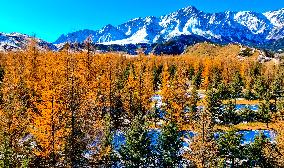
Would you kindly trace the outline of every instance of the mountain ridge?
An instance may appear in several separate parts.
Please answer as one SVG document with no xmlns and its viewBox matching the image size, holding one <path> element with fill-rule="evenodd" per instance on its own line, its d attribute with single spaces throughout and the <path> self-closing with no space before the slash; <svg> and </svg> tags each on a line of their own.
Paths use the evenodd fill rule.
<svg viewBox="0 0 284 168">
<path fill-rule="evenodd" d="M 8 33 L 1 33 L 0 31 L 0 51 L 9 51 L 20 50 L 25 49 L 34 39 L 36 43 L 37 41 L 38 47 L 39 49 L 57 50 L 57 47 L 53 44 L 45 41 L 41 39 L 30 36 L 26 34 L 16 33 L 18 32 Z"/>
<path fill-rule="evenodd" d="M 261 13 L 250 11 L 230 11 L 211 13 L 207 13 L 197 9 L 193 6 L 189 6 L 167 14 L 157 17 L 153 16 L 141 17 L 135 18 L 116 26 L 109 24 L 98 30 L 92 30 L 86 29 L 80 30 L 66 34 L 62 34 L 55 42 L 50 43 L 40 39 L 36 39 L 41 48 L 47 48 L 55 51 L 61 48 L 65 42 L 74 43 L 79 43 L 83 44 L 87 38 L 92 37 L 92 42 L 100 49 L 108 51 L 125 51 L 134 54 L 136 49 L 142 46 L 146 48 L 147 53 L 151 52 L 157 54 L 181 54 L 187 46 L 202 42 L 209 42 L 224 45 L 234 43 L 262 49 L 266 49 L 276 51 L 284 48 L 284 8 L 280 9 Z M 24 49 L 33 37 L 25 34 L 15 33 L 0 33 L 0 51 Z"/>
<path fill-rule="evenodd" d="M 213 42 L 222 43 L 240 43 L 246 45 L 261 46 L 268 42 L 278 40 L 284 37 L 284 8 L 276 10 L 260 13 L 249 11 L 229 11 L 213 13 L 207 13 L 197 9 L 193 6 L 189 6 L 166 15 L 163 15 L 159 17 L 152 16 L 135 18 L 128 21 L 117 26 L 107 25 L 112 28 L 109 32 L 104 30 L 105 27 L 99 30 L 84 30 L 70 33 L 62 36 L 53 43 L 56 44 L 67 42 L 83 42 L 83 39 L 93 35 L 93 42 L 107 45 L 114 44 L 130 44 L 147 43 L 151 44 L 156 43 L 164 43 L 181 35 L 197 35 L 205 38 Z"/>
</svg>

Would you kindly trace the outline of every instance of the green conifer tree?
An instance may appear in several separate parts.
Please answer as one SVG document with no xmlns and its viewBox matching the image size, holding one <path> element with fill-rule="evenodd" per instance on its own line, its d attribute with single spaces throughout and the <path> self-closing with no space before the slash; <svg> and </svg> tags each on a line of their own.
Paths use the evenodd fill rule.
<svg viewBox="0 0 284 168">
<path fill-rule="evenodd" d="M 119 151 L 120 156 L 121 154 L 121 160 L 123 166 L 131 168 L 144 167 L 154 166 L 153 165 L 153 158 L 151 146 L 151 138 L 149 133 L 148 135 L 148 130 L 145 122 L 141 115 L 137 115 L 133 121 L 132 122 L 130 127 L 126 132 L 126 141 L 125 145 L 123 145 Z"/>
<path fill-rule="evenodd" d="M 182 146 L 182 142 L 181 137 L 179 133 L 178 127 L 176 123 L 172 121 L 168 121 L 170 122 L 162 127 L 161 133 L 159 137 L 158 144 L 159 156 L 159 166 L 162 167 L 178 167 L 182 159 L 182 157 L 180 154 L 180 150 Z"/>
</svg>

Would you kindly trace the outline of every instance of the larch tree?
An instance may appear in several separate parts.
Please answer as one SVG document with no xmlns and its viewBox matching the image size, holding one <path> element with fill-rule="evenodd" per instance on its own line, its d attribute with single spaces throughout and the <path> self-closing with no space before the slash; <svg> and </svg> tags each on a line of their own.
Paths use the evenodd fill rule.
<svg viewBox="0 0 284 168">
<path fill-rule="evenodd" d="M 3 102 L 1 105 L 1 113 L 0 117 L 1 125 L 1 129 L 0 133 L 1 137 L 1 148 L 2 146 L 1 154 L 3 157 L 2 163 L 1 163 L 3 167 L 19 167 L 24 161 L 28 162 L 32 156 L 30 149 L 30 144 L 24 140 L 28 135 L 28 127 L 30 124 L 30 116 L 28 112 L 30 108 L 31 102 L 30 97 L 30 93 L 24 80 L 23 72 L 25 68 L 23 64 L 20 64 L 19 54 L 13 54 L 8 56 L 5 65 L 5 75 L 2 86 Z"/>
<path fill-rule="evenodd" d="M 84 122 L 84 113 L 82 105 L 85 97 L 84 96 L 83 89 L 80 84 L 80 77 L 78 74 L 78 60 L 75 54 L 71 54 L 67 56 L 68 61 L 67 62 L 67 75 L 66 73 L 67 78 L 66 85 L 62 93 L 65 94 L 64 98 L 64 102 L 65 106 L 67 122 L 68 134 L 66 137 L 66 142 L 65 149 L 67 165 L 71 167 L 78 167 L 85 166 L 87 161 L 83 156 L 83 155 L 87 148 L 87 144 L 84 140 L 85 136 L 86 136 L 83 128 L 82 127 L 82 122 Z"/>
<path fill-rule="evenodd" d="M 193 138 L 193 142 L 191 146 L 192 148 L 192 152 L 186 154 L 186 157 L 189 158 L 194 161 L 195 165 L 198 167 L 209 167 L 213 166 L 217 164 L 215 155 L 217 152 L 217 147 L 214 138 L 214 133 L 213 129 L 215 124 L 215 116 L 214 114 L 218 113 L 219 108 L 220 104 L 220 101 L 216 94 L 213 90 L 209 90 L 207 93 L 204 104 L 205 104 L 205 108 L 201 109 L 200 118 L 199 122 L 196 123 L 194 128 L 197 132 L 197 135 Z"/>
</svg>

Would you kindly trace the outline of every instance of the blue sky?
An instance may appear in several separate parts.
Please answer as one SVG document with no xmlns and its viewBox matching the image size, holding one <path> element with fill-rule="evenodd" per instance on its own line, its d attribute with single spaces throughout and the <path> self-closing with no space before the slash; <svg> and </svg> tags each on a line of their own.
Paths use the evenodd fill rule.
<svg viewBox="0 0 284 168">
<path fill-rule="evenodd" d="M 192 5 L 201 10 L 207 12 L 219 12 L 229 10 L 237 11 L 242 10 L 249 10 L 259 12 L 274 10 L 284 8 L 284 0 L 1 0 L 0 21 L 0 32 L 17 32 L 29 34 L 36 34 L 36 36 L 51 42 L 55 41 L 61 34 L 79 30 L 82 29 L 91 29 L 96 30 L 108 24 L 117 25 L 123 23 L 131 18 L 150 16 L 160 16 L 177 10 L 184 7 Z"/>
</svg>

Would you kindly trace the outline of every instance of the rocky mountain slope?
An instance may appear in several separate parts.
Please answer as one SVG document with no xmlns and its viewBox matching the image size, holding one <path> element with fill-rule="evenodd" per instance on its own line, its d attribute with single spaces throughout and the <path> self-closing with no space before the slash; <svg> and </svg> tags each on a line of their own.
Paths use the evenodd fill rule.
<svg viewBox="0 0 284 168">
<path fill-rule="evenodd" d="M 16 33 L 0 33 L 0 51 L 9 51 L 25 49 L 32 41 L 33 39 L 33 37 L 24 34 Z M 57 47 L 51 43 L 49 43 L 43 40 L 36 38 L 35 37 L 35 41 L 38 43 L 38 47 L 42 49 L 57 50 Z"/>
</svg>

